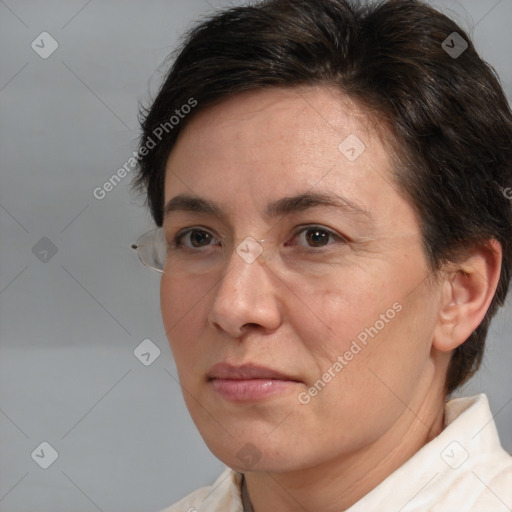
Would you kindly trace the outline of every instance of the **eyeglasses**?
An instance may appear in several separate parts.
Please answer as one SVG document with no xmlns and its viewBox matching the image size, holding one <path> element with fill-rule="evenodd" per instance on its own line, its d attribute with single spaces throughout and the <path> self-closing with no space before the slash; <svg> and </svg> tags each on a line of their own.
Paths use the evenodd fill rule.
<svg viewBox="0 0 512 512">
<path fill-rule="evenodd" d="M 155 271 L 162 273 L 166 256 L 166 242 L 163 228 L 157 228 L 144 234 L 134 243 L 130 247 L 136 251 L 141 262 L 147 267 Z"/>
<path fill-rule="evenodd" d="M 164 229 L 160 227 L 146 233 L 141 236 L 136 242 L 131 244 L 131 248 L 136 251 L 141 262 L 147 267 L 160 273 L 164 273 L 164 267 L 167 257 L 167 243 Z M 196 264 L 193 269 L 198 270 L 198 266 Z M 260 240 L 259 243 L 265 242 L 264 240 Z M 248 257 L 244 255 L 243 257 Z"/>
<path fill-rule="evenodd" d="M 230 256 L 234 248 L 240 257 L 248 264 L 260 257 L 268 263 L 272 263 L 284 270 L 292 270 L 299 271 L 306 266 L 310 271 L 312 266 L 307 263 L 314 263 L 311 256 L 303 255 L 300 251 L 295 255 L 278 257 L 279 249 L 279 243 L 275 240 L 256 240 L 251 237 L 247 237 L 236 246 L 232 243 L 221 244 L 223 249 L 219 255 L 218 251 L 202 254 L 198 251 L 194 256 L 186 252 L 173 249 L 169 252 L 169 247 L 163 227 L 159 227 L 141 236 L 135 243 L 131 244 L 132 249 L 136 250 L 140 261 L 147 267 L 160 273 L 168 271 L 176 275 L 185 275 L 204 274 L 219 270 Z M 318 255 L 314 259 L 317 263 L 326 262 L 326 257 L 322 258 Z"/>
<path fill-rule="evenodd" d="M 141 236 L 131 247 L 136 251 L 141 262 L 147 267 L 160 273 L 168 272 L 176 276 L 205 275 L 222 271 L 234 250 L 248 264 L 258 259 L 273 268 L 276 273 L 296 281 L 303 279 L 307 276 L 324 276 L 353 261 L 354 253 L 349 242 L 338 239 L 332 250 L 324 251 L 325 247 L 315 248 L 296 245 L 284 246 L 275 239 L 256 240 L 249 236 L 237 245 L 231 240 L 227 239 L 220 245 L 223 250 L 207 251 L 199 250 L 191 253 L 169 245 L 163 228 L 159 227 Z M 302 231 L 309 231 L 314 234 L 325 234 L 331 232 L 326 228 L 313 226 L 305 226 Z M 358 239 L 359 243 L 378 240 L 372 236 Z M 404 233 L 391 238 L 417 237 L 416 234 Z"/>
</svg>

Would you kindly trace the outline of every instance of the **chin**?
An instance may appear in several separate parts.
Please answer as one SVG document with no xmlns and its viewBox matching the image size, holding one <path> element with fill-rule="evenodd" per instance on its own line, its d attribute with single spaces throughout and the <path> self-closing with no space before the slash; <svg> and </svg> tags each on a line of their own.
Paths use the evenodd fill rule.
<svg viewBox="0 0 512 512">
<path fill-rule="evenodd" d="M 268 431 L 263 435 L 254 435 L 242 434 L 230 436 L 225 431 L 223 436 L 219 436 L 218 432 L 205 434 L 200 431 L 204 441 L 213 455 L 227 466 L 238 472 L 257 471 L 280 473 L 293 471 L 310 466 L 315 464 L 314 458 L 306 453 L 298 453 L 296 445 L 282 436 L 268 437 Z"/>
</svg>

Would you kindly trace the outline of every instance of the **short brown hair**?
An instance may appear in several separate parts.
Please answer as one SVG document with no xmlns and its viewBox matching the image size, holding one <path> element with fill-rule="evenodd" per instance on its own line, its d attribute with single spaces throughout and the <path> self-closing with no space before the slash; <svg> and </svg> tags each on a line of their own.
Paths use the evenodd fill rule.
<svg viewBox="0 0 512 512">
<path fill-rule="evenodd" d="M 453 352 L 445 387 L 449 393 L 466 381 L 480 366 L 490 320 L 505 300 L 511 275 L 512 253 L 512 209 L 502 190 L 512 183 L 512 114 L 498 79 L 492 68 L 479 57 L 465 31 L 446 16 L 418 0 L 392 0 L 365 5 L 344 0 L 266 0 L 254 6 L 235 7 L 214 15 L 194 28 L 188 35 L 158 95 L 149 109 L 141 113 L 142 136 L 140 143 L 141 149 L 160 127 L 158 142 L 151 151 L 139 152 L 140 165 L 134 185 L 146 193 L 149 207 L 157 225 L 161 225 L 163 216 L 165 165 L 181 130 L 196 112 L 242 91 L 273 86 L 320 85 L 334 86 L 383 120 L 391 128 L 396 154 L 395 180 L 418 214 L 426 255 L 433 271 L 440 269 L 443 263 L 456 260 L 468 248 L 485 244 L 492 239 L 498 240 L 504 249 L 501 274 L 495 295 L 483 321 L 465 342 Z M 169 126 L 169 118 L 192 99 L 197 107 L 175 125 Z M 463 52 L 458 55 L 448 50 L 455 47 Z"/>
</svg>

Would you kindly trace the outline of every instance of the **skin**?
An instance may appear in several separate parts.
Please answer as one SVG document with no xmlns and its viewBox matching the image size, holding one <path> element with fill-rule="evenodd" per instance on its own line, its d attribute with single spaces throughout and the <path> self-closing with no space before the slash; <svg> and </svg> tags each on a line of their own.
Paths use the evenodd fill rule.
<svg viewBox="0 0 512 512">
<path fill-rule="evenodd" d="M 486 313 L 499 277 L 501 250 L 497 242 L 469 253 L 465 262 L 447 267 L 434 279 L 421 243 L 419 223 L 411 205 L 393 183 L 389 149 L 375 128 L 363 109 L 342 94 L 326 87 L 272 88 L 242 93 L 197 113 L 184 128 L 168 161 L 165 188 L 165 202 L 182 193 L 214 202 L 222 215 L 176 210 L 165 215 L 164 226 L 169 244 L 183 228 L 198 227 L 213 235 L 211 245 L 196 247 L 189 238 L 182 241 L 189 246 L 172 249 L 161 280 L 162 316 L 190 414 L 210 450 L 227 465 L 245 474 L 254 510 L 339 512 L 349 507 L 376 486 L 443 429 L 444 383 L 451 352 L 470 335 Z M 282 372 L 296 379 L 282 393 L 256 401 L 232 402 L 213 390 L 207 376 L 213 365 L 222 362 L 259 364 Z M 336 194 L 360 206 L 367 214 L 340 207 L 318 206 L 270 218 L 266 213 L 267 204 L 282 198 L 311 192 Z M 298 401 L 367 328 L 372 326 L 397 302 L 402 308 L 306 405 Z M 262 241 L 263 253 L 249 264 L 233 250 L 248 236 Z M 366 145 L 363 154 L 350 162 L 337 147 L 351 133 Z M 307 232 L 295 233 L 303 226 L 316 226 L 348 240 L 324 237 L 328 245 L 318 247 Z M 262 456 L 256 463 L 244 461 L 236 454 L 243 447 Z"/>
</svg>

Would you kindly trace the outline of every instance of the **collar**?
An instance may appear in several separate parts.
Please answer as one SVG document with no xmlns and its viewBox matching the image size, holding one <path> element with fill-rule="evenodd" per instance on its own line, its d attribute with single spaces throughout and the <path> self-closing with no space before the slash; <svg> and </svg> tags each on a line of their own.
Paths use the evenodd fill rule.
<svg viewBox="0 0 512 512">
<path fill-rule="evenodd" d="M 505 453 L 501 447 L 497 431 L 487 398 L 484 393 L 473 397 L 451 399 L 445 405 L 444 429 L 439 435 L 428 443 L 381 483 L 346 511 L 349 512 L 366 512 L 370 510 L 413 512 L 422 512 L 430 510 L 460 484 L 461 479 L 467 481 L 464 474 L 471 480 L 471 473 L 478 474 L 482 454 L 490 457 L 487 463 L 494 462 L 498 465 L 503 462 Z M 240 495 L 244 512 L 253 512 L 253 510 L 244 475 L 240 475 Z"/>
</svg>

